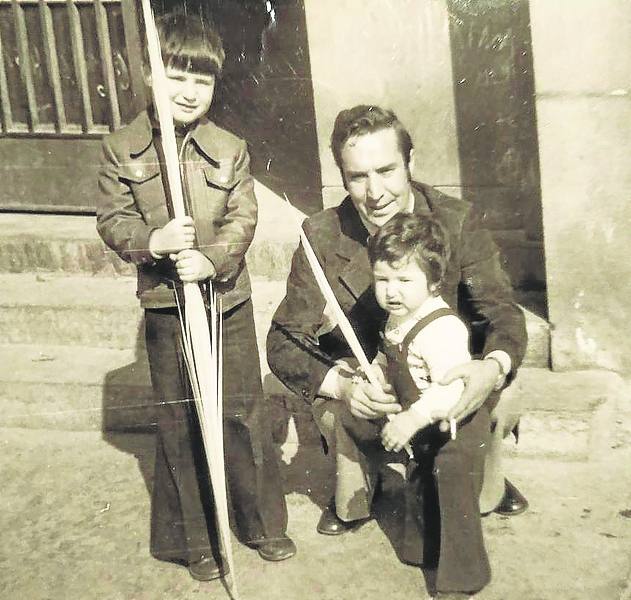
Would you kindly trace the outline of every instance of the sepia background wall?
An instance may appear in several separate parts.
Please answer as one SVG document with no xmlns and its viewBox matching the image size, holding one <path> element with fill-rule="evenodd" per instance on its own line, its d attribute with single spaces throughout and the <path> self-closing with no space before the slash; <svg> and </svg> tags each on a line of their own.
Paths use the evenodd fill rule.
<svg viewBox="0 0 631 600">
<path fill-rule="evenodd" d="M 215 120 L 249 140 L 254 177 L 278 200 L 285 195 L 307 215 L 339 201 L 344 192 L 328 146 L 333 121 L 339 110 L 364 101 L 392 107 L 412 132 L 418 159 L 414 177 L 475 203 L 498 243 L 520 302 L 549 322 L 550 362 L 555 370 L 594 366 L 631 371 L 631 342 L 621 333 L 629 320 L 630 268 L 626 254 L 629 244 L 630 132 L 631 4 L 624 0 L 582 0 L 571 5 L 561 0 L 155 0 L 156 11 L 187 8 L 214 18 L 226 41 L 228 62 L 212 108 Z M 94 210 L 94 183 L 98 169 L 100 137 L 130 120 L 147 102 L 141 79 L 136 3 L 132 0 L 65 2 L 17 0 L 0 4 L 1 67 L 0 72 L 0 161 L 4 166 L 0 197 L 0 210 L 17 213 L 91 214 Z M 269 217 L 270 241 L 283 217 Z"/>
<path fill-rule="evenodd" d="M 541 158 L 541 182 L 549 312 L 552 325 L 552 367 L 560 370 L 596 366 L 629 372 L 631 368 L 631 262 L 628 258 L 631 244 L 631 4 L 623 0 L 585 0 L 573 3 L 571 11 L 563 0 L 530 0 L 535 72 L 539 150 Z"/>
</svg>

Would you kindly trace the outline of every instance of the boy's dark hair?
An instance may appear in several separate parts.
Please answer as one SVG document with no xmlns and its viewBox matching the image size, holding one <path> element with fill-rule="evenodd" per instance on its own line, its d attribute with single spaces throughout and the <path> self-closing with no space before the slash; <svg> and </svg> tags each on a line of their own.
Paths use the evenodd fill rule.
<svg viewBox="0 0 631 600">
<path fill-rule="evenodd" d="M 163 62 L 165 66 L 184 71 L 209 75 L 220 76 L 225 58 L 225 54 L 221 38 L 213 25 L 200 15 L 179 13 L 166 13 L 155 20 L 160 41 Z M 145 64 L 149 64 L 148 53 L 145 47 Z"/>
<path fill-rule="evenodd" d="M 338 168 L 342 170 L 341 152 L 344 145 L 350 138 L 391 128 L 396 132 L 399 149 L 404 159 L 405 165 L 409 165 L 413 145 L 410 135 L 393 111 L 372 105 L 359 105 L 340 112 L 336 118 L 331 138 L 331 149 Z"/>
<path fill-rule="evenodd" d="M 395 267 L 400 261 L 414 260 L 426 275 L 428 284 L 432 286 L 437 294 L 443 281 L 450 254 L 450 247 L 446 232 L 442 225 L 432 216 L 398 213 L 382 226 L 374 236 L 370 238 L 368 245 L 368 255 L 372 267 L 378 261 L 383 261 Z"/>
</svg>

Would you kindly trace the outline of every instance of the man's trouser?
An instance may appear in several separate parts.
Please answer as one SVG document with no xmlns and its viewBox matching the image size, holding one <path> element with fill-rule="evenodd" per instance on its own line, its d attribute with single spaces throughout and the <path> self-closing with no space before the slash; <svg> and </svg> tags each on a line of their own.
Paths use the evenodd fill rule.
<svg viewBox="0 0 631 600">
<path fill-rule="evenodd" d="M 335 504 L 338 517 L 345 521 L 367 518 L 370 514 L 370 509 L 379 471 L 388 461 L 388 453 L 369 458 L 360 451 L 355 441 L 348 433 L 342 423 L 341 414 L 347 409 L 341 401 L 318 399 L 312 407 L 314 418 L 336 462 Z M 517 394 L 511 394 L 509 388 L 501 394 L 501 399 L 491 413 L 492 432 L 489 438 L 485 460 L 483 484 L 479 502 L 481 513 L 491 512 L 499 505 L 504 493 L 504 473 L 502 465 L 502 441 L 515 427 L 519 419 L 520 411 Z"/>
</svg>

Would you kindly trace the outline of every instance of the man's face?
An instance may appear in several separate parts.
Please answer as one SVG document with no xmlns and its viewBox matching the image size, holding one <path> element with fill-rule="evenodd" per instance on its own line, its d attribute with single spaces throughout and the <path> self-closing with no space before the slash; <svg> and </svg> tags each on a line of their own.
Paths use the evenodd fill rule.
<svg viewBox="0 0 631 600">
<path fill-rule="evenodd" d="M 353 137 L 346 141 L 341 151 L 342 173 L 346 188 L 356 208 L 366 221 L 377 227 L 383 225 L 393 216 L 408 207 L 410 192 L 409 171 L 398 145 L 395 129 L 389 128 L 372 133 L 368 133 Z"/>
<path fill-rule="evenodd" d="M 406 317 L 415 313 L 419 308 L 432 294 L 425 274 L 414 259 L 404 259 L 394 266 L 384 261 L 376 261 L 373 267 L 374 286 L 376 299 L 379 305 L 390 314 L 400 317 Z"/>
<path fill-rule="evenodd" d="M 186 126 L 198 120 L 208 112 L 213 98 L 215 83 L 215 76 L 195 73 L 167 67 L 166 72 L 168 90 L 173 118 L 177 126 Z"/>
</svg>

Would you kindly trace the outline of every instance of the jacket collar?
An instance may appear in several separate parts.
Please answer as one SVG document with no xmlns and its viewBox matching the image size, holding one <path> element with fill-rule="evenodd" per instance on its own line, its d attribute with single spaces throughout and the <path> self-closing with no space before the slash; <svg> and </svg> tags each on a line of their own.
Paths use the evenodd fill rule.
<svg viewBox="0 0 631 600">
<path fill-rule="evenodd" d="M 412 192 L 414 196 L 414 206 L 413 210 L 415 214 L 424 215 L 430 215 L 432 212 L 432 208 L 430 204 L 428 196 L 426 192 L 426 185 L 412 181 L 411 184 Z"/>
<path fill-rule="evenodd" d="M 350 197 L 346 197 L 340 205 L 338 211 L 338 216 L 340 224 L 340 242 L 337 249 L 337 253 L 342 257 L 348 259 L 352 258 L 359 250 L 366 247 L 369 234 L 360 217 Z"/>
<path fill-rule="evenodd" d="M 159 124 L 151 109 L 140 113 L 136 119 L 129 125 L 131 135 L 130 152 L 130 158 L 137 158 L 144 154 L 152 144 L 154 135 L 159 134 Z M 198 148 L 211 162 L 216 163 L 220 157 L 220 152 L 216 142 L 217 137 L 216 132 L 218 128 L 215 124 L 206 117 L 202 117 L 191 132 L 191 139 L 194 141 Z"/>
</svg>

